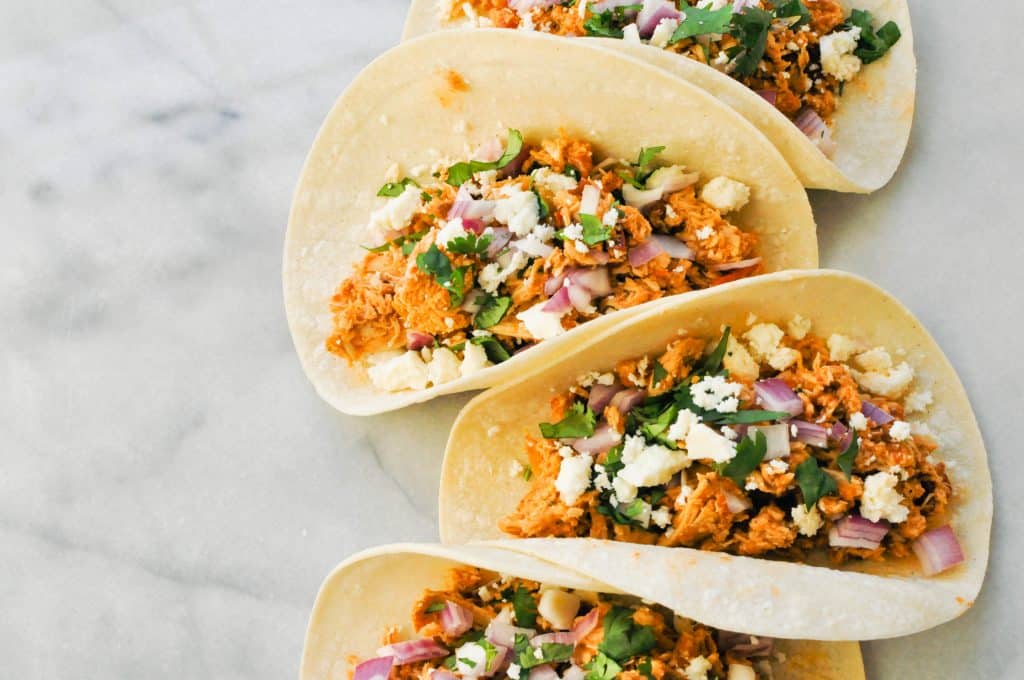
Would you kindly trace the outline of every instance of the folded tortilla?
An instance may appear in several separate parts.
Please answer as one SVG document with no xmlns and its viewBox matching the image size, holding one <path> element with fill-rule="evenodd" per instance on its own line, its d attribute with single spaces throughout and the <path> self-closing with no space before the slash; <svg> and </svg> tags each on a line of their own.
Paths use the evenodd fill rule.
<svg viewBox="0 0 1024 680">
<path fill-rule="evenodd" d="M 468 565 L 540 582 L 551 586 L 617 594 L 619 590 L 604 583 L 547 562 L 499 548 L 476 546 L 449 547 L 429 544 L 399 544 L 375 548 L 356 555 L 342 563 L 325 580 L 315 602 L 306 635 L 300 673 L 301 680 L 348 680 L 352 657 L 364 659 L 374 656 L 385 630 L 397 625 L 410 637 L 416 636 L 409 623 L 411 608 L 425 589 L 443 589 L 450 568 Z M 861 680 L 865 677 L 859 645 L 855 642 L 816 642 L 776 640 L 776 649 L 784 654 L 784 662 L 773 662 L 773 677 L 779 680 Z"/>
<path fill-rule="evenodd" d="M 866 280 L 841 272 L 822 270 L 770 274 L 689 295 L 664 304 L 609 331 L 587 335 L 561 362 L 518 382 L 480 395 L 468 404 L 458 418 L 447 447 L 440 490 L 440 530 L 445 543 L 496 540 L 496 544 L 565 565 L 598 580 L 668 606 L 679 614 L 719 628 L 790 638 L 828 640 L 886 638 L 918 632 L 959 616 L 971 606 L 981 587 L 987 565 L 992 512 L 992 492 L 985 448 L 966 394 L 952 366 L 919 321 L 895 299 Z M 548 399 L 574 384 L 585 372 L 610 370 L 619 360 L 660 352 L 681 331 L 716 337 L 721 326 L 746 327 L 749 313 L 764 321 L 784 322 L 798 314 L 811 321 L 816 335 L 843 334 L 898 352 L 930 388 L 934 400 L 923 420 L 942 445 L 935 456 L 945 462 L 955 491 L 950 507 L 950 522 L 962 546 L 967 562 L 937 576 L 924 577 L 915 559 L 849 564 L 839 569 L 675 547 L 660 547 L 580 538 L 503 540 L 497 521 L 514 510 L 529 486 L 522 476 L 508 473 L 513 460 L 522 460 L 524 436 L 548 418 Z"/>
<path fill-rule="evenodd" d="M 366 225 L 383 177 L 394 164 L 407 169 L 444 159 L 467 158 L 472 148 L 514 126 L 530 140 L 555 135 L 561 130 L 591 139 L 606 155 L 632 159 L 643 146 L 664 145 L 663 160 L 693 168 L 706 178 L 724 175 L 749 185 L 752 199 L 737 217 L 744 230 L 758 235 L 764 271 L 818 266 L 815 226 L 805 191 L 784 160 L 753 126 L 703 91 L 635 59 L 622 57 L 593 45 L 507 31 L 488 36 L 477 32 L 432 35 L 403 44 L 380 57 L 363 71 L 340 98 L 322 126 L 305 165 L 294 197 L 285 244 L 283 279 L 287 318 L 303 368 L 322 397 L 341 412 L 364 415 L 385 412 L 445 394 L 489 387 L 547 365 L 585 337 L 639 312 L 643 306 L 600 317 L 496 366 L 430 389 L 386 392 L 374 388 L 362 367 L 353 367 L 324 348 L 332 327 L 330 299 L 339 283 L 362 256 L 370 234 Z M 600 74 L 581 87 L 566 87 L 566 76 L 552 73 L 553 62 L 576 74 Z M 450 86 L 450 71 L 455 71 L 466 86 Z"/>
<path fill-rule="evenodd" d="M 902 36 L 883 58 L 865 66 L 857 77 L 846 86 L 833 119 L 833 138 L 838 147 L 831 160 L 783 114 L 745 85 L 707 65 L 646 44 L 633 44 L 621 39 L 587 38 L 585 42 L 642 59 L 702 89 L 738 112 L 767 136 L 791 165 L 806 187 L 865 193 L 877 190 L 886 184 L 896 172 L 908 144 L 914 113 L 916 86 L 916 66 L 909 10 L 906 0 L 841 0 L 844 8 L 869 10 L 879 23 L 892 20 L 899 26 Z M 459 27 L 442 23 L 438 0 L 413 0 L 406 22 L 403 37 L 409 39 L 428 33 Z M 509 29 L 473 29 L 490 33 Z"/>
</svg>

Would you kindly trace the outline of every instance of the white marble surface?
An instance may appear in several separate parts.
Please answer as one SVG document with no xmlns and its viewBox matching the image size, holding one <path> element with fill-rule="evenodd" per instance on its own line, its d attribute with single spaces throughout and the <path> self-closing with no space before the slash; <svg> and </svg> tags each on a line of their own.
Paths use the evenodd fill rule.
<svg viewBox="0 0 1024 680">
<path fill-rule="evenodd" d="M 307 148 L 326 110 L 358 69 L 399 37 L 405 0 L 264 0 L 106 0 L 1 2 L 0 22 L 0 462 L 0 676 L 14 678 L 294 678 L 309 609 L 320 581 L 335 563 L 357 549 L 386 541 L 435 538 L 435 487 L 443 443 L 463 396 L 369 420 L 340 417 L 317 399 L 299 369 L 285 325 L 279 283 L 281 246 L 290 194 Z M 983 12 L 952 10 L 952 2 L 914 4 L 920 73 L 917 125 L 904 166 L 891 186 L 871 197 L 815 194 L 824 264 L 863 273 L 898 294 L 927 324 L 959 369 L 982 423 L 996 486 L 996 518 L 988 582 L 973 611 L 954 623 L 911 638 L 864 645 L 870 678 L 1005 678 L 1023 668 L 1021 561 L 1024 557 L 1020 425 L 1022 302 L 1024 235 L 1020 223 L 1022 77 L 1014 61 L 1024 9 L 1009 0 L 992 0 Z"/>
</svg>

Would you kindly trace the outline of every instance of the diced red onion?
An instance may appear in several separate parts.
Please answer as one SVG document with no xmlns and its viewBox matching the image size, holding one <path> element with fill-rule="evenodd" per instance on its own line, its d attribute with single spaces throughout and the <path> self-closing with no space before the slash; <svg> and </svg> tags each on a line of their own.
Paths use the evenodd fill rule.
<svg viewBox="0 0 1024 680">
<path fill-rule="evenodd" d="M 497 175 L 498 179 L 503 179 L 520 174 L 522 165 L 530 154 L 530 150 L 528 146 L 524 144 L 519 154 L 506 165 L 498 170 Z"/>
<path fill-rule="evenodd" d="M 840 547 L 874 549 L 878 547 L 888 531 L 890 526 L 886 521 L 873 522 L 864 518 L 859 515 L 848 515 L 837 521 L 829 531 L 829 545 L 833 547 Z"/>
<path fill-rule="evenodd" d="M 578 311 L 585 314 L 594 312 L 594 308 L 591 303 L 592 297 L 590 290 L 579 285 L 567 285 L 561 290 L 567 290 L 571 304 Z"/>
<path fill-rule="evenodd" d="M 570 300 L 568 288 L 564 287 L 556 292 L 545 304 L 542 308 L 542 312 L 547 312 L 561 314 L 568 312 L 572 305 Z"/>
<path fill-rule="evenodd" d="M 407 349 L 415 351 L 423 348 L 424 347 L 432 346 L 434 342 L 434 336 L 418 331 L 407 331 L 406 335 L 407 343 Z"/>
<path fill-rule="evenodd" d="M 531 256 L 545 258 L 551 255 L 554 251 L 553 247 L 534 239 L 516 240 L 511 242 L 512 247 L 517 249 L 526 254 Z"/>
<path fill-rule="evenodd" d="M 395 661 L 395 656 L 385 656 L 368 660 L 357 665 L 354 670 L 352 680 L 388 680 Z"/>
<path fill-rule="evenodd" d="M 611 401 L 614 396 L 624 388 L 618 384 L 604 385 L 596 383 L 591 386 L 588 401 L 588 406 L 592 412 L 598 414 L 602 413 L 604 409 Z"/>
<path fill-rule="evenodd" d="M 579 209 L 580 214 L 596 215 L 596 213 L 600 199 L 600 191 L 594 184 L 586 184 L 582 191 Z"/>
<path fill-rule="evenodd" d="M 948 524 L 939 528 L 927 531 L 912 544 L 912 548 L 920 561 L 924 573 L 929 576 L 934 575 L 951 568 L 965 561 L 965 557 L 961 546 L 955 534 Z"/>
<path fill-rule="evenodd" d="M 540 648 L 544 644 L 560 644 L 573 645 L 576 641 L 574 634 L 570 631 L 559 631 L 536 636 L 529 643 L 535 648 Z"/>
<path fill-rule="evenodd" d="M 430 680 L 458 680 L 458 676 L 442 668 L 443 669 L 435 669 L 431 672 L 430 676 Z"/>
<path fill-rule="evenodd" d="M 463 677 L 489 677 L 495 675 L 502 667 L 507 665 L 510 648 L 500 645 L 494 645 L 497 653 L 495 657 L 491 659 L 490 663 L 481 668 L 474 668 L 472 673 L 466 673 Z"/>
<path fill-rule="evenodd" d="M 694 256 L 694 252 L 683 242 L 674 236 L 661 234 L 655 234 L 651 236 L 651 240 L 656 241 L 663 250 L 671 257 L 675 259 L 693 260 Z"/>
<path fill-rule="evenodd" d="M 828 448 L 828 441 L 827 428 L 820 424 L 795 419 L 787 422 L 797 428 L 796 435 L 797 440 L 818 448 Z"/>
<path fill-rule="evenodd" d="M 771 378 L 755 382 L 754 387 L 758 403 L 767 410 L 784 412 L 794 416 L 802 414 L 804 410 L 804 403 L 791 387 L 781 379 Z"/>
<path fill-rule="evenodd" d="M 560 680 L 560 677 L 556 671 L 548 664 L 544 664 L 530 669 L 529 674 L 529 680 Z"/>
<path fill-rule="evenodd" d="M 644 265 L 654 259 L 664 251 L 660 244 L 653 238 L 651 238 L 635 247 L 630 249 L 628 255 L 629 264 L 633 267 L 639 267 Z"/>
<path fill-rule="evenodd" d="M 752 508 L 752 503 L 747 499 L 727 491 L 725 493 L 728 509 L 733 514 L 738 514 Z"/>
<path fill-rule="evenodd" d="M 452 601 L 445 601 L 445 607 L 441 613 L 441 626 L 446 635 L 453 637 L 460 636 L 471 628 L 473 623 L 473 615 L 471 611 Z"/>
<path fill-rule="evenodd" d="M 664 178 L 658 186 L 662 192 L 662 196 L 673 193 L 690 186 L 696 183 L 700 177 L 699 173 L 694 172 L 690 173 L 679 173 L 671 172 L 664 174 Z"/>
<path fill-rule="evenodd" d="M 571 442 L 571 447 L 578 452 L 583 454 L 594 455 L 602 453 L 609 450 L 616 445 L 622 440 L 622 435 L 610 425 L 604 422 L 597 427 L 591 436 L 584 438 L 577 438 Z"/>
<path fill-rule="evenodd" d="M 470 314 L 474 314 L 482 308 L 482 302 L 484 298 L 484 294 L 482 290 L 473 289 L 465 297 L 460 309 Z"/>
<path fill-rule="evenodd" d="M 603 267 L 596 267 L 587 269 L 572 269 L 567 271 L 566 275 L 573 284 L 581 286 L 589 290 L 594 297 L 601 297 L 610 294 L 612 290 L 608 270 Z"/>
<path fill-rule="evenodd" d="M 627 205 L 641 209 L 661 199 L 663 192 L 662 187 L 656 187 L 649 189 L 637 189 L 630 184 L 625 184 L 622 188 L 623 197 Z"/>
<path fill-rule="evenodd" d="M 478 147 L 473 155 L 473 159 L 481 162 L 492 163 L 500 159 L 504 152 L 504 147 L 501 140 L 497 137 L 493 137 Z M 521 3 L 530 1 L 528 0 L 514 0 Z"/>
<path fill-rule="evenodd" d="M 831 157 L 836 149 L 836 145 L 831 136 L 831 132 L 822 118 L 812 108 L 804 108 L 793 122 L 826 156 Z"/>
<path fill-rule="evenodd" d="M 771 656 L 774 651 L 774 639 L 766 636 L 757 636 L 729 631 L 719 630 L 717 636 L 719 651 L 723 656 L 727 653 L 734 653 L 735 655 L 749 658 L 754 657 L 764 657 Z"/>
<path fill-rule="evenodd" d="M 733 5 L 733 13 L 740 13 L 744 10 L 749 7 L 754 7 L 758 4 L 758 0 L 734 0 Z"/>
<path fill-rule="evenodd" d="M 862 399 L 861 413 L 872 421 L 880 425 L 884 425 L 895 420 L 892 416 L 880 408 L 868 401 Z"/>
<path fill-rule="evenodd" d="M 748 435 L 753 436 L 753 431 L 759 431 L 765 436 L 767 447 L 764 460 L 769 460 L 789 457 L 790 453 L 790 428 L 788 424 L 776 424 L 766 426 L 762 425 L 752 426 L 748 427 Z"/>
<path fill-rule="evenodd" d="M 591 249 L 588 255 L 596 264 L 607 264 L 610 259 L 610 255 L 604 250 Z"/>
<path fill-rule="evenodd" d="M 777 100 L 778 92 L 773 89 L 762 89 L 755 92 L 771 105 L 774 106 Z"/>
<path fill-rule="evenodd" d="M 625 389 L 616 394 L 612 399 L 610 405 L 616 408 L 624 416 L 645 400 L 647 395 L 645 390 Z"/>
<path fill-rule="evenodd" d="M 482 234 L 485 228 L 485 224 L 481 219 L 468 217 L 464 217 L 462 220 L 462 225 L 465 231 L 478 235 Z"/>
<path fill-rule="evenodd" d="M 591 4 L 591 9 L 593 13 L 600 14 L 610 9 L 613 9 L 617 7 L 627 7 L 636 4 L 636 0 L 602 0 Z M 627 10 L 627 14 L 635 14 L 636 10 Z"/>
<path fill-rule="evenodd" d="M 852 442 L 853 434 L 852 430 L 842 423 L 837 421 L 828 430 L 828 436 L 830 441 L 836 443 L 841 452 L 847 450 Z"/>
<path fill-rule="evenodd" d="M 584 680 L 586 673 L 582 668 L 574 664 L 562 674 L 562 680 Z"/>
<path fill-rule="evenodd" d="M 762 260 L 761 256 L 730 263 L 725 263 L 714 265 L 710 268 L 716 271 L 729 271 L 747 268 L 759 264 Z"/>
<path fill-rule="evenodd" d="M 508 244 L 511 239 L 511 233 L 509 229 L 505 227 L 492 227 L 489 234 L 492 239 L 487 249 L 487 256 L 492 259 L 498 255 Z"/>
<path fill-rule="evenodd" d="M 466 211 L 474 200 L 467 184 L 463 183 L 459 188 L 457 192 L 453 203 L 447 215 L 447 219 L 450 220 L 463 217 Z"/>
<path fill-rule="evenodd" d="M 671 0 L 645 0 L 636 21 L 640 36 L 649 39 L 660 22 L 665 19 L 679 20 L 682 15 Z"/>
<path fill-rule="evenodd" d="M 518 634 L 524 635 L 527 639 L 532 639 L 536 634 L 535 629 L 516 627 L 509 623 L 496 619 L 492 619 L 485 631 L 485 636 L 487 640 L 497 645 L 508 647 L 514 646 L 515 640 L 515 636 Z"/>
<path fill-rule="evenodd" d="M 592 632 L 598 624 L 599 620 L 599 610 L 595 607 L 585 616 L 576 621 L 571 631 L 574 637 L 576 642 L 580 641 Z"/>
<path fill-rule="evenodd" d="M 378 656 L 394 656 L 396 664 L 401 665 L 449 655 L 449 650 L 430 639 L 419 639 L 408 641 L 398 642 L 387 645 L 377 650 Z"/>
<path fill-rule="evenodd" d="M 544 294 L 548 296 L 554 295 L 562 286 L 565 279 L 565 274 L 551 277 L 545 282 L 544 289 Z"/>
</svg>

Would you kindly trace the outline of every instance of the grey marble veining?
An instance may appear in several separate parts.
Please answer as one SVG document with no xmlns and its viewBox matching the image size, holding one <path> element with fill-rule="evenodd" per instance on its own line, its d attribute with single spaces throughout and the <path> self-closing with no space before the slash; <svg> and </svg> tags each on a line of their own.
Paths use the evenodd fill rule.
<svg viewBox="0 0 1024 680">
<path fill-rule="evenodd" d="M 312 137 L 334 99 L 362 66 L 399 38 L 405 0 L 279 2 L 127 0 L 69 2 L 0 3 L 0 444 L 0 676 L 15 678 L 294 678 L 308 612 L 322 577 L 348 553 L 380 542 L 436 538 L 435 496 L 443 442 L 464 396 L 366 420 L 339 416 L 318 400 L 300 372 L 286 329 L 280 293 L 281 246 L 291 191 Z M 987 12 L 950 12 L 945 2 L 914 4 L 920 75 L 917 124 L 905 164 L 891 186 L 870 197 L 815 193 L 824 264 L 863 273 L 899 295 L 926 323 L 960 371 L 982 423 L 996 485 L 997 511 L 989 580 L 974 610 L 952 624 L 909 638 L 864 645 L 871 678 L 1008 677 L 1023 664 L 1019 564 L 1024 555 L 1018 415 L 1024 372 L 1012 353 L 1020 347 L 1024 240 L 1019 224 L 1022 81 L 1012 62 L 994 62 L 992 55 L 1013 54 L 1024 11 L 1009 0 L 987 3 Z"/>
</svg>

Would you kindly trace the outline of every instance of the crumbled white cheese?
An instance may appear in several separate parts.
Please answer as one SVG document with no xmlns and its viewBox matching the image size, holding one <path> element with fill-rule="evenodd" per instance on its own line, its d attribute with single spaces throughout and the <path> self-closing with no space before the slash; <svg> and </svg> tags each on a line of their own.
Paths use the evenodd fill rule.
<svg viewBox="0 0 1024 680">
<path fill-rule="evenodd" d="M 533 232 L 539 221 L 539 208 L 536 196 L 532 191 L 524 191 L 513 185 L 502 187 L 501 192 L 502 197 L 495 201 L 494 219 L 507 226 L 514 235 L 521 237 L 525 237 Z"/>
<path fill-rule="evenodd" d="M 560 173 L 555 172 L 549 168 L 543 167 L 534 171 L 531 176 L 536 186 L 551 193 L 556 193 L 560 191 L 572 191 L 577 187 L 578 181 L 570 176 Z"/>
<path fill-rule="evenodd" d="M 696 236 L 698 240 L 705 240 L 709 238 L 715 234 L 715 228 L 709 225 L 696 230 Z"/>
<path fill-rule="evenodd" d="M 892 359 L 888 351 L 882 347 L 877 347 L 859 354 L 853 359 L 859 368 L 866 371 L 883 371 L 892 367 Z"/>
<path fill-rule="evenodd" d="M 816 535 L 823 525 L 823 520 L 817 507 L 813 505 L 810 511 L 806 509 L 803 503 L 799 503 L 791 510 L 791 514 L 800 534 L 808 537 Z"/>
<path fill-rule="evenodd" d="M 555 487 L 558 492 L 563 503 L 568 506 L 574 505 L 581 495 L 589 488 L 591 481 L 590 475 L 592 466 L 592 458 L 587 455 L 573 455 L 562 459 L 555 483 Z"/>
<path fill-rule="evenodd" d="M 543 301 L 516 315 L 517 320 L 522 321 L 527 330 L 534 339 L 541 340 L 549 339 L 563 334 L 565 330 L 561 321 L 563 314 L 543 311 L 543 307 L 548 303 Z"/>
<path fill-rule="evenodd" d="M 787 324 L 787 333 L 796 340 L 802 340 L 810 331 L 812 327 L 812 322 L 797 313 Z"/>
<path fill-rule="evenodd" d="M 606 211 L 602 218 L 602 225 L 609 227 L 613 227 L 616 225 L 620 215 L 618 210 L 614 208 L 611 208 Z"/>
<path fill-rule="evenodd" d="M 700 422 L 703 418 L 688 409 L 682 409 L 677 415 L 676 419 L 669 428 L 666 435 L 669 440 L 676 441 L 684 441 L 692 426 Z"/>
<path fill-rule="evenodd" d="M 428 367 L 418 352 L 412 351 L 407 351 L 396 357 L 369 367 L 367 371 L 373 385 L 379 389 L 390 391 L 398 391 L 406 389 L 425 389 L 429 380 Z"/>
<path fill-rule="evenodd" d="M 922 388 L 918 388 L 911 392 L 904 400 L 904 408 L 906 414 L 919 413 L 924 411 L 933 403 L 933 396 L 930 389 Z"/>
<path fill-rule="evenodd" d="M 841 81 L 851 80 L 860 70 L 862 64 L 861 60 L 853 53 L 857 46 L 861 31 L 860 27 L 854 27 L 846 31 L 838 31 L 822 37 L 819 42 L 822 69 L 826 73 L 835 77 Z"/>
<path fill-rule="evenodd" d="M 667 46 L 669 41 L 679 24 L 678 20 L 666 18 L 660 21 L 652 34 L 650 40 L 650 44 L 656 47 L 663 48 Z"/>
<path fill-rule="evenodd" d="M 609 372 L 603 373 L 596 371 L 590 371 L 579 378 L 577 382 L 580 386 L 588 388 L 595 384 L 607 386 L 613 385 L 615 381 L 615 376 Z"/>
<path fill-rule="evenodd" d="M 688 466 L 691 462 L 683 452 L 673 450 L 661 445 L 645 445 L 640 453 L 634 456 L 632 462 L 627 463 L 619 472 L 616 479 L 621 478 L 638 487 L 650 487 L 667 483 L 676 472 Z"/>
<path fill-rule="evenodd" d="M 781 474 L 787 472 L 789 468 L 789 464 L 784 460 L 780 458 L 776 458 L 768 461 L 768 466 L 771 471 L 777 474 Z"/>
<path fill-rule="evenodd" d="M 629 503 L 636 499 L 637 493 L 637 488 L 625 479 L 618 474 L 612 482 L 615 497 L 618 503 Z"/>
<path fill-rule="evenodd" d="M 729 376 L 742 380 L 755 380 L 759 377 L 760 369 L 745 347 L 731 333 L 727 342 L 726 352 L 723 358 L 723 365 L 729 372 Z"/>
<path fill-rule="evenodd" d="M 779 347 L 768 359 L 769 365 L 774 369 L 780 371 L 784 371 L 797 362 L 801 354 L 796 349 L 785 347 Z"/>
<path fill-rule="evenodd" d="M 740 439 L 739 434 L 736 430 L 731 427 L 726 425 L 721 427 L 721 434 L 731 441 L 736 441 Z"/>
<path fill-rule="evenodd" d="M 457 356 L 448 348 L 442 347 L 434 350 L 430 361 L 427 365 L 428 375 L 429 381 L 434 385 L 440 385 L 452 381 L 460 376 L 460 371 L 461 363 Z"/>
<path fill-rule="evenodd" d="M 898 482 L 897 476 L 889 472 L 878 472 L 867 477 L 864 481 L 864 491 L 861 499 L 860 514 L 865 518 L 874 522 L 884 519 L 893 523 L 899 523 L 905 521 L 909 514 L 908 508 L 900 503 L 904 497 L 895 489 Z"/>
<path fill-rule="evenodd" d="M 382 241 L 386 238 L 385 233 L 391 231 L 399 231 L 408 227 L 413 217 L 422 207 L 421 189 L 414 186 L 408 186 L 399 196 L 389 199 L 385 205 L 371 213 L 368 227 L 377 239 Z"/>
<path fill-rule="evenodd" d="M 911 437 L 911 428 L 910 424 L 904 421 L 897 420 L 892 423 L 889 429 L 889 434 L 892 439 L 896 441 L 905 441 Z"/>
<path fill-rule="evenodd" d="M 517 460 L 513 459 L 510 463 L 510 468 L 509 472 L 510 476 L 515 477 L 521 476 L 525 468 L 521 462 Z"/>
<path fill-rule="evenodd" d="M 759 361 L 766 362 L 779 347 L 781 341 L 785 334 L 775 323 L 762 323 L 753 326 L 742 335 L 747 342 L 752 356 Z"/>
<path fill-rule="evenodd" d="M 468 236 L 468 232 L 465 229 L 461 218 L 455 218 L 450 220 L 442 221 L 442 225 L 437 234 L 436 241 L 440 246 L 447 246 L 449 242 L 457 238 Z"/>
<path fill-rule="evenodd" d="M 623 41 L 630 42 L 636 44 L 642 44 L 641 38 L 639 33 L 639 29 L 636 23 L 631 23 L 623 28 Z"/>
<path fill-rule="evenodd" d="M 455 650 L 456 666 L 455 671 L 463 676 L 478 675 L 484 672 L 488 665 L 487 651 L 482 645 L 476 642 L 469 642 L 464 644 Z"/>
<path fill-rule="evenodd" d="M 529 257 L 524 253 L 515 249 L 508 257 L 505 266 L 498 262 L 489 263 L 482 268 L 478 280 L 479 285 L 487 292 L 492 294 L 496 292 L 501 284 L 510 276 L 528 263 Z"/>
<path fill-rule="evenodd" d="M 910 386 L 914 377 L 913 369 L 905 361 L 885 371 L 870 371 L 862 372 L 851 369 L 851 373 L 859 385 L 872 393 L 895 399 L 902 395 Z"/>
<path fill-rule="evenodd" d="M 859 350 L 861 346 L 859 342 L 847 336 L 839 334 L 833 334 L 828 337 L 827 344 L 831 360 L 842 362 L 846 361 L 855 353 Z"/>
<path fill-rule="evenodd" d="M 597 490 L 602 491 L 612 490 L 612 484 L 604 467 L 600 465 L 594 465 L 594 470 L 595 474 L 593 480 L 594 486 Z"/>
<path fill-rule="evenodd" d="M 741 182 L 720 175 L 708 181 L 701 190 L 700 199 L 723 213 L 727 213 L 740 210 L 750 201 L 750 188 Z"/>
<path fill-rule="evenodd" d="M 706 425 L 700 423 L 691 427 L 684 442 L 689 458 L 693 460 L 708 459 L 721 463 L 732 459 L 736 454 L 736 444 Z"/>
<path fill-rule="evenodd" d="M 739 403 L 738 398 L 742 389 L 742 384 L 729 381 L 724 376 L 706 376 L 698 382 L 690 386 L 690 393 L 695 405 L 707 410 L 713 410 L 723 413 L 736 413 Z"/>
<path fill-rule="evenodd" d="M 849 417 L 849 426 L 856 430 L 865 430 L 869 425 L 868 420 L 864 414 L 859 412 L 856 412 Z"/>
<path fill-rule="evenodd" d="M 669 525 L 671 521 L 671 511 L 667 508 L 661 507 L 652 511 L 650 517 L 651 521 L 657 526 L 663 529 Z"/>
<path fill-rule="evenodd" d="M 691 659 L 689 663 L 683 672 L 686 680 L 708 680 L 708 673 L 712 668 L 712 664 L 705 656 L 701 655 Z"/>
<path fill-rule="evenodd" d="M 512 680 L 520 680 L 522 667 L 515 663 L 511 663 L 508 668 L 506 672 L 509 678 L 512 678 Z"/>
<path fill-rule="evenodd" d="M 489 366 L 493 365 L 488 358 L 485 350 L 482 346 L 472 343 L 466 343 L 464 350 L 464 355 L 460 371 L 461 376 L 469 376 Z"/>
</svg>

